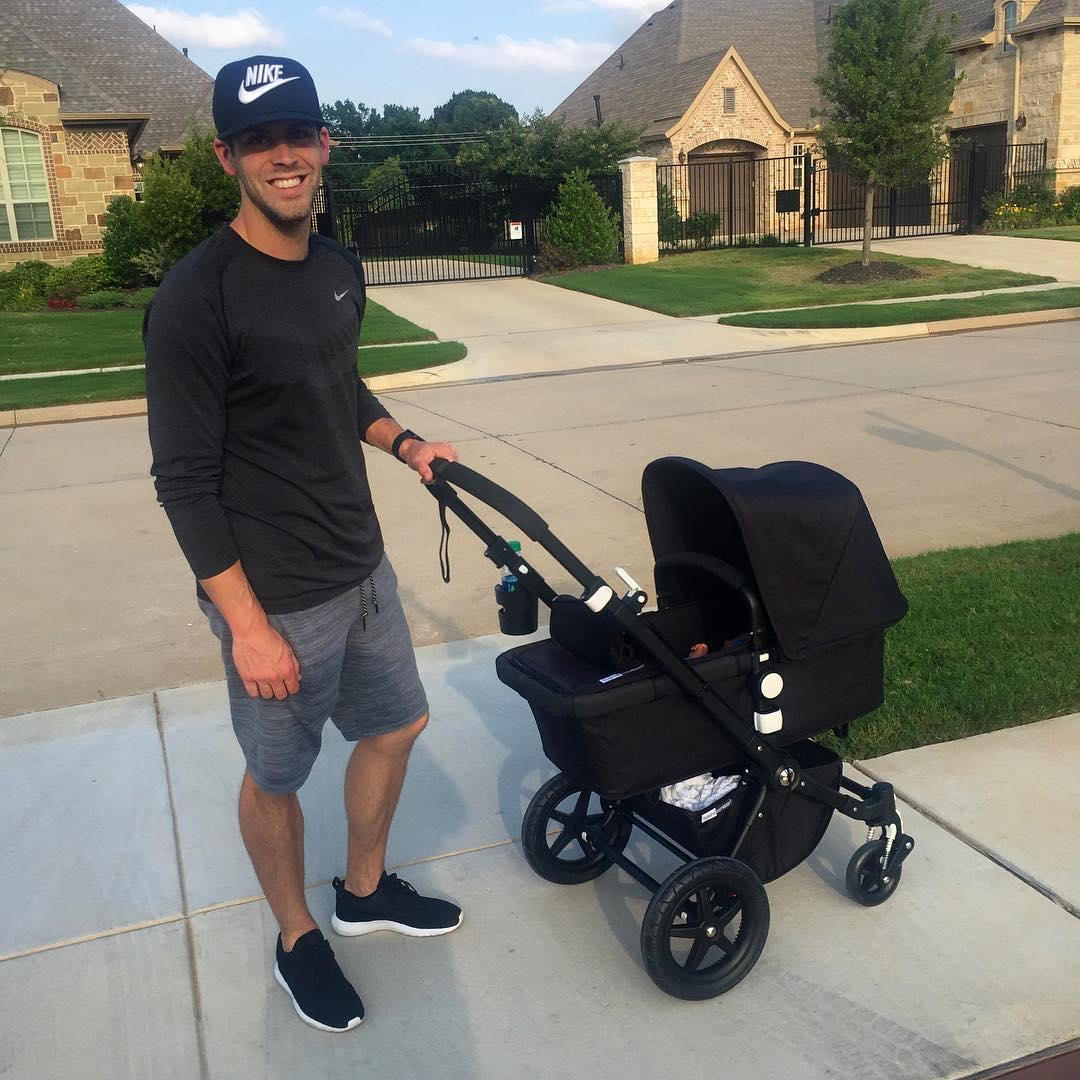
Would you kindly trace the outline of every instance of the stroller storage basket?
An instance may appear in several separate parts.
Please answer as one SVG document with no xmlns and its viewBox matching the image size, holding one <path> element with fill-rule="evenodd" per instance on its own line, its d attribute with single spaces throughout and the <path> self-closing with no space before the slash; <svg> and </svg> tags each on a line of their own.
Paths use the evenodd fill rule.
<svg viewBox="0 0 1080 1080">
<path fill-rule="evenodd" d="M 612 673 L 595 668 L 549 640 L 521 646 L 500 655 L 495 665 L 499 679 L 526 698 L 532 708 L 546 756 L 569 777 L 609 799 L 622 799 L 711 770 L 738 771 L 745 763 L 745 752 L 738 748 L 696 703 L 686 697 L 669 677 L 650 664 L 605 681 Z M 816 652 L 805 660 L 775 664 L 784 679 L 784 725 L 773 745 L 788 746 L 855 719 L 881 705 L 883 680 L 883 634 L 877 632 Z M 753 705 L 749 684 L 751 654 L 743 647 L 717 652 L 695 662 L 695 668 L 738 715 L 746 718 L 748 736 L 753 730 Z M 651 620 L 664 616 L 657 613 L 639 616 Z"/>
<path fill-rule="evenodd" d="M 761 809 L 762 817 L 754 819 L 738 857 L 753 868 L 763 882 L 774 880 L 795 867 L 810 855 L 823 837 L 833 812 L 831 807 L 793 791 L 767 792 Z M 695 856 L 729 856 L 752 804 L 753 784 L 745 777 L 738 787 L 711 806 L 698 811 L 691 811 L 663 802 L 656 791 L 626 800 L 629 807 Z M 840 758 L 830 750 L 806 739 L 789 746 L 787 751 L 798 763 L 801 775 L 838 791 L 842 770 Z"/>
</svg>

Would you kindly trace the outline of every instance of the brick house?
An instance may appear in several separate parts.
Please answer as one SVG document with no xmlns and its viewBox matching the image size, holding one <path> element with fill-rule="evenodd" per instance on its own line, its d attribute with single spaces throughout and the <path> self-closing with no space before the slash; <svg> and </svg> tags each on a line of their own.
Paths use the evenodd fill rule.
<svg viewBox="0 0 1080 1080">
<path fill-rule="evenodd" d="M 802 180 L 798 156 L 815 145 L 811 109 L 821 103 L 814 81 L 826 58 L 828 21 L 836 0 L 675 0 L 655 13 L 552 112 L 578 127 L 615 119 L 644 129 L 644 152 L 663 164 L 789 157 L 788 176 L 776 182 L 797 187 Z M 953 52 L 957 69 L 965 74 L 952 106 L 949 128 L 988 144 L 1047 141 L 1047 165 L 1057 170 L 1059 187 L 1080 183 L 1080 0 L 935 0 L 942 10 L 956 13 Z"/>
<path fill-rule="evenodd" d="M 118 194 L 132 195 L 139 163 L 150 154 L 179 150 L 193 121 L 210 125 L 212 79 L 117 0 L 7 0 L 0 22 L 0 271 L 29 258 L 60 264 L 101 250 L 102 222 L 108 202 Z"/>
</svg>

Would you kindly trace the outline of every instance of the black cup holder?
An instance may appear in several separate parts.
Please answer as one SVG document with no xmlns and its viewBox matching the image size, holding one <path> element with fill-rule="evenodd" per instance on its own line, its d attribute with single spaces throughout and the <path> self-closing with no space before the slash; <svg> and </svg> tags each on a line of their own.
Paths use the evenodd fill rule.
<svg viewBox="0 0 1080 1080">
<path fill-rule="evenodd" d="M 495 594 L 499 609 L 499 623 L 501 632 L 510 636 L 524 636 L 534 633 L 538 626 L 538 597 L 531 592 L 521 587 L 506 589 L 501 583 L 495 586 Z"/>
</svg>

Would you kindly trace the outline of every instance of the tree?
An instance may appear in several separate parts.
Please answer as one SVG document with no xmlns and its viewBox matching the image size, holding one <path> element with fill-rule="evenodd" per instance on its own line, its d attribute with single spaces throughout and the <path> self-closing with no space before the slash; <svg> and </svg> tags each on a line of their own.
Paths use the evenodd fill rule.
<svg viewBox="0 0 1080 1080">
<path fill-rule="evenodd" d="M 589 174 L 613 169 L 620 158 L 640 150 L 642 132 L 620 122 L 606 123 L 599 127 L 573 128 L 560 118 L 549 117 L 539 110 L 519 121 L 506 120 L 485 143 L 466 144 L 455 158 L 459 164 L 490 174 L 519 175 L 560 179 L 577 167 Z"/>
<path fill-rule="evenodd" d="M 822 120 L 818 138 L 828 158 L 866 186 L 862 266 L 869 267 L 875 185 L 898 186 L 925 183 L 935 166 L 948 155 L 945 120 L 958 81 L 948 51 L 951 40 L 946 19 L 933 13 L 930 0 L 850 0 L 833 7 L 828 43 L 829 51 L 824 71 L 816 79 L 826 105 L 813 113 Z"/>
<path fill-rule="evenodd" d="M 463 90 L 453 94 L 446 103 L 435 108 L 431 118 L 431 127 L 436 132 L 454 132 L 493 131 L 507 121 L 519 121 L 518 113 L 512 105 L 490 92 Z"/>
</svg>

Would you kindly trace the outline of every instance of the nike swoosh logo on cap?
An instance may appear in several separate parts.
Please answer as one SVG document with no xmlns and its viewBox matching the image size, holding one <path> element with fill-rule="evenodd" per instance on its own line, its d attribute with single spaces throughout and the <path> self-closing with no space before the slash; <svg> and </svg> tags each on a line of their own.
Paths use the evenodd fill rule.
<svg viewBox="0 0 1080 1080">
<path fill-rule="evenodd" d="M 241 84 L 238 91 L 238 100 L 243 104 L 249 104 L 268 92 L 290 82 L 300 78 L 299 76 L 282 79 L 278 79 L 272 82 L 252 90 L 248 90 L 245 85 Z"/>
</svg>

